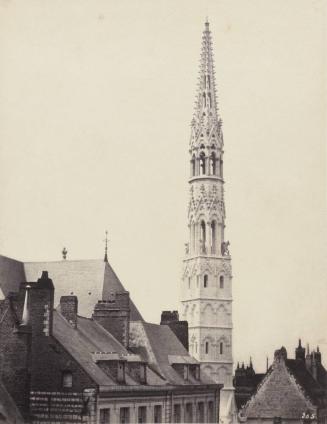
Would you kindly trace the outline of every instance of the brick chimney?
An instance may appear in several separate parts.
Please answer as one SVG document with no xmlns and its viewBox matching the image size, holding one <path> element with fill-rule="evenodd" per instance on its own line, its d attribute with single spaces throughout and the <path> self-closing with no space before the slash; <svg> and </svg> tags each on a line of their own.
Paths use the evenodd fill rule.
<svg viewBox="0 0 327 424">
<path fill-rule="evenodd" d="M 54 286 L 52 280 L 48 276 L 48 271 L 43 271 L 41 276 L 36 283 L 30 283 L 31 288 L 30 291 L 30 308 L 29 312 L 33 335 L 33 339 L 42 336 L 52 336 L 53 318 L 54 294 Z M 23 286 L 24 289 L 25 284 Z"/>
<path fill-rule="evenodd" d="M 129 292 L 121 292 L 119 293 L 112 294 L 109 300 L 101 300 L 96 304 L 92 318 L 101 325 L 117 339 L 122 344 L 127 348 L 129 344 L 129 334 L 130 312 L 130 305 Z"/>
<path fill-rule="evenodd" d="M 70 295 L 68 296 L 61 296 L 60 301 L 60 311 L 62 316 L 70 323 L 72 327 L 76 329 L 77 327 L 77 320 L 78 304 L 78 300 L 77 296 Z"/>
<path fill-rule="evenodd" d="M 183 345 L 188 352 L 189 347 L 188 336 L 188 322 L 186 321 L 180 321 L 178 311 L 163 311 L 161 315 L 161 320 L 160 325 L 168 325 Z"/>
</svg>

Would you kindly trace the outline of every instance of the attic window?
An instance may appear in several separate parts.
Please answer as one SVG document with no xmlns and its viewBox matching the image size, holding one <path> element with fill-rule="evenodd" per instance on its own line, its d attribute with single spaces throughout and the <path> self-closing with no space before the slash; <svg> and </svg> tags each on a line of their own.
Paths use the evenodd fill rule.
<svg viewBox="0 0 327 424">
<path fill-rule="evenodd" d="M 189 370 L 187 365 L 184 365 L 183 370 L 183 376 L 184 380 L 188 380 L 188 372 Z"/>
<path fill-rule="evenodd" d="M 71 388 L 73 384 L 73 380 L 72 373 L 69 371 L 63 371 L 62 374 L 62 387 L 65 388 Z"/>
</svg>

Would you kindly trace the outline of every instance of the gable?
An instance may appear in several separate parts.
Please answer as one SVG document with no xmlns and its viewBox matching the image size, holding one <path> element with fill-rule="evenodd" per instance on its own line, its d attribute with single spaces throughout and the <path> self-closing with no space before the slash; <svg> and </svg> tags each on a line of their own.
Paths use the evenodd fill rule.
<svg viewBox="0 0 327 424">
<path fill-rule="evenodd" d="M 312 411 L 317 410 L 312 403 L 305 395 L 304 392 L 295 379 L 289 372 L 283 359 L 279 361 L 277 359 L 272 366 L 270 373 L 268 373 L 259 386 L 256 393 L 254 394 L 242 410 L 240 414 L 249 418 L 270 418 L 277 417 L 293 419 L 300 419 L 302 412 L 308 409 Z"/>
</svg>

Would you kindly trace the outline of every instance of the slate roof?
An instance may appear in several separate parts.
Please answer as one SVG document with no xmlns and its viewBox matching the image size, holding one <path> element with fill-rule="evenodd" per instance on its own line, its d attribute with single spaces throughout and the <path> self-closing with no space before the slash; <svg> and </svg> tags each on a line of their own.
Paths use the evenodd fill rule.
<svg viewBox="0 0 327 424">
<path fill-rule="evenodd" d="M 107 375 L 96 363 L 93 358 L 94 352 L 112 352 L 118 354 L 118 357 L 128 360 L 135 361 L 136 355 L 132 352 L 128 350 L 98 323 L 91 319 L 78 316 L 77 325 L 76 330 L 68 323 L 58 311 L 54 311 L 53 328 L 53 335 L 64 347 L 98 385 L 104 388 L 115 390 L 119 384 Z M 162 378 L 154 371 L 150 367 L 147 370 L 147 386 L 163 386 L 167 384 L 166 380 Z M 136 381 L 126 372 L 126 383 L 122 387 L 131 386 L 140 386 L 140 383 Z"/>
<path fill-rule="evenodd" d="M 23 424 L 24 421 L 14 402 L 2 383 L 0 382 L 0 422 L 11 424 Z"/>
<path fill-rule="evenodd" d="M 205 373 L 201 373 L 201 380 L 196 380 L 190 373 L 188 380 L 184 380 L 183 376 L 173 368 L 172 363 L 199 364 L 199 362 L 194 358 L 190 356 L 188 352 L 168 325 L 160 325 L 144 322 L 135 322 L 130 324 L 133 328 L 138 327 L 138 332 L 143 334 L 142 349 L 136 349 L 136 351 L 143 355 L 160 375 L 162 375 L 170 384 L 179 385 L 189 385 L 214 384 L 214 381 Z M 172 361 L 176 358 L 176 362 Z"/>
<path fill-rule="evenodd" d="M 293 359 L 286 359 L 286 365 L 291 374 L 295 377 L 297 381 L 315 405 L 319 403 L 320 398 L 324 395 L 324 389 L 319 382 L 315 380 L 311 374 L 307 369 L 304 361 Z M 320 373 L 326 372 L 320 364 Z"/>
<path fill-rule="evenodd" d="M 40 278 L 42 271 L 48 271 L 49 277 L 53 280 L 55 287 L 55 306 L 59 304 L 60 297 L 72 293 L 78 297 L 80 315 L 91 317 L 95 304 L 100 300 L 107 300 L 112 293 L 125 291 L 124 287 L 108 262 L 101 260 L 81 260 L 71 261 L 67 260 L 43 262 L 22 262 L 2 256 L 0 256 L 0 299 L 2 290 L 4 297 L 11 291 L 18 292 L 20 282 L 33 282 Z M 142 316 L 134 304 L 130 299 L 131 320 L 143 320 Z"/>
</svg>

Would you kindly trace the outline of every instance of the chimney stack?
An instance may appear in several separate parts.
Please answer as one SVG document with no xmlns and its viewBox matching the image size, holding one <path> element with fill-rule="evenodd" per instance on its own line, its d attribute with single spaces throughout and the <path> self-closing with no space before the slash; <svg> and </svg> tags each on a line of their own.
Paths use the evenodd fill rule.
<svg viewBox="0 0 327 424">
<path fill-rule="evenodd" d="M 161 315 L 161 320 L 160 325 L 168 325 L 183 345 L 188 352 L 189 347 L 188 334 L 188 322 L 186 321 L 180 321 L 178 311 L 163 311 Z"/>
<path fill-rule="evenodd" d="M 71 295 L 67 296 L 61 296 L 60 301 L 60 311 L 62 316 L 70 323 L 72 327 L 76 329 L 77 327 L 77 322 L 78 304 L 78 300 L 77 296 Z"/>
<path fill-rule="evenodd" d="M 127 348 L 129 344 L 129 334 L 130 312 L 130 305 L 129 292 L 122 292 L 118 293 L 112 294 L 111 299 L 107 300 L 101 300 L 96 304 L 92 318 L 102 326 L 109 332 L 122 344 Z"/>
</svg>

